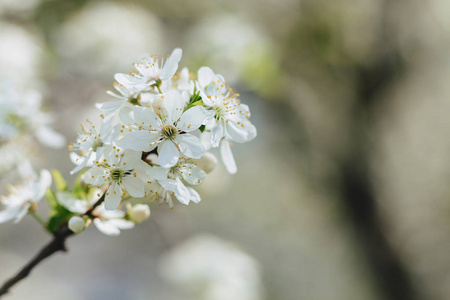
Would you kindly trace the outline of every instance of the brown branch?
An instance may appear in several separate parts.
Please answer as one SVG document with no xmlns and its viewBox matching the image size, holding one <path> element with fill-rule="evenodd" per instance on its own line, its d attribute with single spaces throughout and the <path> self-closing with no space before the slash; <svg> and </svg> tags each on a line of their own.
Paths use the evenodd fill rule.
<svg viewBox="0 0 450 300">
<path fill-rule="evenodd" d="M 66 240 L 75 233 L 69 229 L 67 222 L 59 227 L 53 234 L 53 239 L 43 248 L 39 252 L 30 262 L 26 265 L 13 277 L 6 281 L 0 289 L 0 297 L 1 297 L 9 292 L 9 289 L 28 276 L 34 268 L 44 260 L 54 254 L 60 251 L 67 252 L 66 244 Z M 104 200 L 106 193 L 104 193 L 100 199 L 82 216 L 94 217 L 92 214 L 95 208 L 101 204 Z"/>
</svg>

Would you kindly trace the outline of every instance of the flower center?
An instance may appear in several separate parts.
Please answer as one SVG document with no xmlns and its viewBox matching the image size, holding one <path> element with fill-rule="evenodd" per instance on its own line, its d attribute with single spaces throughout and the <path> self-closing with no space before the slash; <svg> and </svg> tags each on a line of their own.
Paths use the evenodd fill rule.
<svg viewBox="0 0 450 300">
<path fill-rule="evenodd" d="M 165 138 L 169 139 L 173 139 L 177 134 L 178 132 L 176 128 L 172 125 L 166 125 L 162 127 L 162 132 Z"/>
<path fill-rule="evenodd" d="M 99 139 L 98 139 L 94 141 L 92 145 L 92 150 L 95 152 L 98 150 L 96 149 L 103 146 L 103 142 Z"/>
<path fill-rule="evenodd" d="M 113 180 L 118 181 L 124 176 L 124 172 L 119 169 L 115 169 L 114 171 L 113 169 L 111 175 Z"/>
<path fill-rule="evenodd" d="M 214 105 L 212 108 L 215 113 L 215 118 L 218 119 L 219 119 L 225 115 L 225 108 L 223 106 L 219 105 Z"/>
</svg>

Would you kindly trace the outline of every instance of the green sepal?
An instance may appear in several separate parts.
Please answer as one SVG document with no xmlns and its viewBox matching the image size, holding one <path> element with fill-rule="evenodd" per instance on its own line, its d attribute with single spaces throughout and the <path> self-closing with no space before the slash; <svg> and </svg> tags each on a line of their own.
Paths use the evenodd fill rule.
<svg viewBox="0 0 450 300">
<path fill-rule="evenodd" d="M 70 217 L 74 216 L 75 214 L 69 211 L 63 207 L 62 206 L 58 206 L 58 207 L 53 210 L 52 210 L 49 221 L 48 220 L 47 228 L 49 232 L 54 233 L 59 227 L 70 219 Z"/>
<path fill-rule="evenodd" d="M 67 191 L 68 187 L 67 183 L 59 171 L 55 169 L 52 169 L 51 172 L 56 187 L 58 191 Z"/>
<path fill-rule="evenodd" d="M 199 93 L 198 91 L 198 93 L 194 93 L 190 98 L 189 100 L 189 104 L 192 104 L 203 99 L 201 97 Z"/>
<path fill-rule="evenodd" d="M 206 127 L 205 125 L 201 125 L 199 128 L 199 130 L 203 133 L 205 131 Z"/>
<path fill-rule="evenodd" d="M 59 206 L 56 195 L 52 189 L 50 188 L 48 188 L 45 193 L 45 195 L 47 202 L 52 209 L 53 207 L 53 209 Z"/>
<path fill-rule="evenodd" d="M 79 174 L 81 175 L 78 175 L 74 182 L 74 184 L 72 194 L 75 198 L 80 199 L 86 199 L 86 195 L 88 194 L 89 190 L 88 186 L 87 185 L 83 183 L 81 179 L 83 174 Z"/>
</svg>

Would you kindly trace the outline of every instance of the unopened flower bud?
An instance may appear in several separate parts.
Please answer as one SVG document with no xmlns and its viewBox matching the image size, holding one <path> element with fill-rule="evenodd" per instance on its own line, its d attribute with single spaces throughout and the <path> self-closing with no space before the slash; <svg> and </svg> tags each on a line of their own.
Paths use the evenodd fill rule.
<svg viewBox="0 0 450 300">
<path fill-rule="evenodd" d="M 133 206 L 131 204 L 127 203 L 127 212 L 130 220 L 137 224 L 141 223 L 150 217 L 150 209 L 148 205 L 142 204 L 137 204 Z"/>
<path fill-rule="evenodd" d="M 84 219 L 78 216 L 74 216 L 69 220 L 68 225 L 69 229 L 73 231 L 74 233 L 78 233 L 82 232 L 85 228 L 85 223 Z"/>
<path fill-rule="evenodd" d="M 206 173 L 211 173 L 209 172 L 213 171 L 217 164 L 217 158 L 212 154 L 208 152 L 206 152 L 200 159 L 196 161 L 197 165 Z"/>
</svg>

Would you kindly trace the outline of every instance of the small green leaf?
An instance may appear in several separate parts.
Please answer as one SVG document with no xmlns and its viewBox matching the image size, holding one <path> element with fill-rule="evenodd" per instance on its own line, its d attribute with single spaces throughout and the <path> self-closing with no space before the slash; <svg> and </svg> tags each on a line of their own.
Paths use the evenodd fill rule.
<svg viewBox="0 0 450 300">
<path fill-rule="evenodd" d="M 199 130 L 203 133 L 205 131 L 206 127 L 205 125 L 201 125 L 199 128 Z"/>
<path fill-rule="evenodd" d="M 74 214 L 63 207 L 62 206 L 58 206 L 58 207 L 53 210 L 52 210 L 50 218 L 48 222 L 47 227 L 48 231 L 52 233 L 56 231 L 61 225 L 69 220 Z"/>
<path fill-rule="evenodd" d="M 65 181 L 63 177 L 59 171 L 55 169 L 51 170 L 51 171 L 56 187 L 58 191 L 66 191 L 68 186 L 66 181 Z"/>
</svg>

